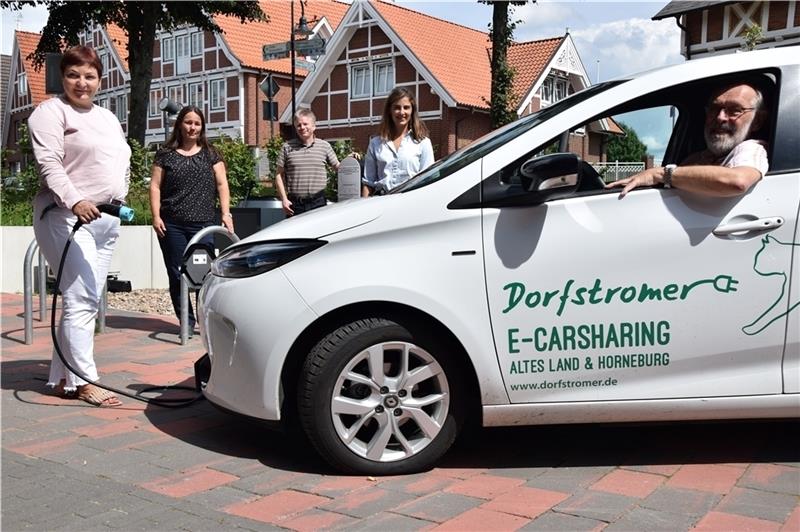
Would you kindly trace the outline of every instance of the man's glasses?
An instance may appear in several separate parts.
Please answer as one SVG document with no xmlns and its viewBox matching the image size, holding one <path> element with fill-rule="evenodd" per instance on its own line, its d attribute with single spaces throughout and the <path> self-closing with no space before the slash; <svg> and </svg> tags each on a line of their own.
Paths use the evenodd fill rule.
<svg viewBox="0 0 800 532">
<path fill-rule="evenodd" d="M 721 111 L 723 112 L 726 117 L 732 120 L 736 120 L 746 113 L 755 110 L 755 107 L 728 107 L 717 105 L 712 105 L 704 107 L 708 117 L 717 117 Z"/>
</svg>

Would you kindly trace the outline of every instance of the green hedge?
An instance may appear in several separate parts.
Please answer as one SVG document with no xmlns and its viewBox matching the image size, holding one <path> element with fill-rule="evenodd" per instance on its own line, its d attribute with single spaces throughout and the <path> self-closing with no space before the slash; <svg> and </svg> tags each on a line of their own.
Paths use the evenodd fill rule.
<svg viewBox="0 0 800 532">
<path fill-rule="evenodd" d="M 33 158 L 27 129 L 23 126 L 21 132 L 20 151 L 30 162 L 17 176 L 11 177 L 8 168 L 2 167 L 2 180 L 0 191 L 0 225 L 13 226 L 32 225 L 32 201 L 39 188 L 39 180 Z M 226 163 L 227 175 L 231 197 L 231 204 L 235 205 L 248 196 L 257 197 L 273 196 L 275 192 L 270 184 L 260 183 L 256 178 L 256 160 L 251 149 L 241 139 L 221 135 L 212 142 Z M 145 149 L 136 140 L 128 139 L 132 151 L 130 183 L 127 203 L 136 211 L 134 225 L 149 225 L 153 222 L 149 199 L 149 184 L 154 153 Z M 279 136 L 273 136 L 263 147 L 270 162 L 270 178 L 274 179 L 277 158 L 284 140 Z M 352 152 L 350 140 L 331 143 L 340 161 Z M 330 170 L 326 195 L 335 202 L 337 194 L 337 181 L 336 172 Z M 10 152 L 6 151 L 1 158 L 5 161 Z"/>
</svg>

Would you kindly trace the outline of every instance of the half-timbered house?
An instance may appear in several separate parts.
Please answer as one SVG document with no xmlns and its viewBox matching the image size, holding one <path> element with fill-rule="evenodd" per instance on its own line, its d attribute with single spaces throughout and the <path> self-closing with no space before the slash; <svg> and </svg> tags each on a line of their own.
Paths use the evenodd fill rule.
<svg viewBox="0 0 800 532">
<path fill-rule="evenodd" d="M 682 32 L 681 43 L 681 52 L 688 60 L 723 53 L 731 53 L 742 49 L 745 43 L 745 33 L 757 25 L 762 29 L 761 39 L 754 48 L 766 48 L 796 45 L 800 44 L 800 11 L 796 0 L 789 1 L 754 1 L 748 2 L 726 1 L 671 1 L 652 18 L 656 20 L 674 17 Z"/>
<path fill-rule="evenodd" d="M 487 33 L 449 22 L 387 2 L 356 0 L 350 7 L 328 45 L 325 55 L 318 60 L 315 70 L 308 76 L 298 92 L 298 105 L 311 108 L 317 117 L 317 134 L 327 139 L 350 139 L 358 150 L 365 150 L 372 135 L 376 134 L 386 97 L 395 86 L 405 86 L 415 94 L 421 116 L 429 130 L 436 157 L 440 157 L 461 148 L 491 130 L 489 107 L 491 83 L 491 42 Z M 588 86 L 589 80 L 569 33 L 564 36 L 510 45 L 508 61 L 516 73 L 513 89 L 516 113 L 520 116 L 536 111 Z M 603 158 L 601 137 L 606 133 L 599 130 L 585 133 L 572 140 L 577 152 L 588 161 L 599 161 Z M 281 117 L 283 124 L 291 123 L 291 111 L 287 108 Z"/>
</svg>

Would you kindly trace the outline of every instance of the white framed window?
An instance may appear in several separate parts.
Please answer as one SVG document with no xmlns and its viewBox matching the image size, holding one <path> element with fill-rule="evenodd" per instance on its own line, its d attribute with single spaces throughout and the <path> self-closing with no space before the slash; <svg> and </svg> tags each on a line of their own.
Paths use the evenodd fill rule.
<svg viewBox="0 0 800 532">
<path fill-rule="evenodd" d="M 210 81 L 210 91 L 209 105 L 212 110 L 224 109 L 225 103 L 225 97 L 226 87 L 224 78 L 219 80 L 214 80 Z"/>
<path fill-rule="evenodd" d="M 202 108 L 203 100 L 203 94 L 202 83 L 191 83 L 188 87 L 188 104 L 197 107 Z"/>
<path fill-rule="evenodd" d="M 190 70 L 190 40 L 188 35 L 180 35 L 175 37 L 175 54 L 176 74 L 187 74 Z"/>
<path fill-rule="evenodd" d="M 158 106 L 158 104 L 162 97 L 161 89 L 155 89 L 150 91 L 149 98 L 148 115 L 151 117 L 157 117 L 160 115 L 161 111 Z"/>
<path fill-rule="evenodd" d="M 173 61 L 175 56 L 175 43 L 173 38 L 164 38 L 161 42 L 162 49 L 161 52 L 161 57 L 162 61 L 166 62 Z"/>
<path fill-rule="evenodd" d="M 104 51 L 99 54 L 103 72 L 103 77 L 104 77 L 108 76 L 109 70 L 109 54 Z"/>
<path fill-rule="evenodd" d="M 109 107 L 109 100 L 106 98 L 100 98 L 102 99 L 98 99 L 97 104 L 101 107 L 108 109 Z"/>
<path fill-rule="evenodd" d="M 182 106 L 185 102 L 184 95 L 184 85 L 174 85 L 167 89 L 168 98 L 174 102 Z"/>
<path fill-rule="evenodd" d="M 548 104 L 553 102 L 553 77 L 547 77 L 542 84 L 540 92 L 541 96 L 541 101 Z"/>
<path fill-rule="evenodd" d="M 350 84 L 350 94 L 351 98 L 362 98 L 371 96 L 370 78 L 370 70 L 369 65 L 360 65 L 351 67 Z"/>
<path fill-rule="evenodd" d="M 115 113 L 120 123 L 126 123 L 127 121 L 128 110 L 127 95 L 123 95 L 125 94 L 116 97 L 116 106 Z"/>
<path fill-rule="evenodd" d="M 548 76 L 543 83 L 541 89 L 541 97 L 542 103 L 547 104 L 555 103 L 567 97 L 568 93 L 568 84 L 566 79 L 553 76 Z"/>
<path fill-rule="evenodd" d="M 556 102 L 561 100 L 567 97 L 567 80 L 562 78 L 558 78 L 555 80 L 554 91 L 554 96 Z"/>
<path fill-rule="evenodd" d="M 191 34 L 191 55 L 194 57 L 201 56 L 204 46 L 204 33 L 201 31 L 199 31 Z"/>
<path fill-rule="evenodd" d="M 390 93 L 394 85 L 394 70 L 392 62 L 381 62 L 373 65 L 373 95 L 384 95 Z"/>
<path fill-rule="evenodd" d="M 28 85 L 27 74 L 24 72 L 17 75 L 17 91 L 19 96 L 26 96 L 28 93 Z"/>
</svg>

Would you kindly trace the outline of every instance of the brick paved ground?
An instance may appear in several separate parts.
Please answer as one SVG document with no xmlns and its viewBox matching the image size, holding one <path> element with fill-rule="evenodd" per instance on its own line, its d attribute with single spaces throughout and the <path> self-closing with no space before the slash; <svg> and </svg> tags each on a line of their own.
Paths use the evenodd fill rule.
<svg viewBox="0 0 800 532">
<path fill-rule="evenodd" d="M 303 445 L 218 411 L 204 402 L 179 410 L 144 405 L 124 398 L 124 408 L 100 409 L 45 394 L 50 346 L 48 325 L 35 321 L 35 344 L 24 346 L 21 296 L 2 294 L 2 530 L 315 530 L 319 529 L 394 530 L 698 530 L 709 531 L 746 530 L 800 531 L 800 429 L 790 422 L 627 426 L 575 426 L 483 430 L 462 439 L 436 469 L 422 474 L 383 478 L 335 475 Z M 174 319 L 111 311 L 107 333 L 97 336 L 96 358 L 105 382 L 135 391 L 143 386 L 192 382 L 192 362 L 202 354 L 198 338 L 180 347 Z"/>
</svg>

